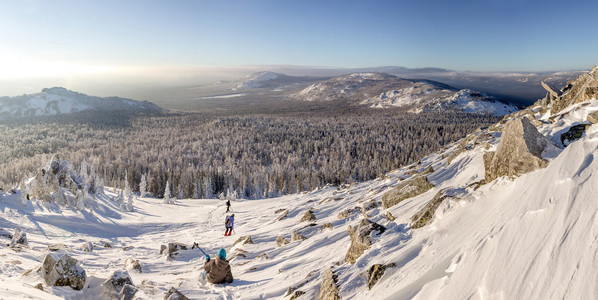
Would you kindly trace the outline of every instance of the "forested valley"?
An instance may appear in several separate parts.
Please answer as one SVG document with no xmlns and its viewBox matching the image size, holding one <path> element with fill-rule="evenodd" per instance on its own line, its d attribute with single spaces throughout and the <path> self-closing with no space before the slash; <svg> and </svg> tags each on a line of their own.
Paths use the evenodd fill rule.
<svg viewBox="0 0 598 300">
<path fill-rule="evenodd" d="M 147 191 L 156 197 L 163 197 L 168 181 L 170 193 L 180 198 L 209 198 L 223 196 L 246 198 L 260 198 L 312 190 L 328 184 L 336 185 L 373 179 L 401 166 L 414 162 L 477 129 L 497 122 L 500 118 L 488 116 L 453 112 L 412 114 L 395 110 L 352 110 L 337 112 L 296 112 L 251 114 L 235 113 L 167 113 L 162 115 L 140 116 L 104 125 L 71 119 L 0 125 L 0 187 L 7 188 L 17 187 L 28 177 L 33 176 L 54 154 L 78 166 L 85 160 L 104 181 L 106 186 L 123 188 L 125 178 L 134 191 L 138 191 L 141 178 L 145 175 L 147 182 Z"/>
</svg>

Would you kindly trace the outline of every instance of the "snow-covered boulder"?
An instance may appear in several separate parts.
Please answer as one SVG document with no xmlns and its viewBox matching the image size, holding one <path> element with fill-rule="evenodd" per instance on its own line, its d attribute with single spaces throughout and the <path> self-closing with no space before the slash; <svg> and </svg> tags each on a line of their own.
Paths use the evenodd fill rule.
<svg viewBox="0 0 598 300">
<path fill-rule="evenodd" d="M 306 240 L 307 238 L 301 234 L 297 232 L 293 232 L 291 237 L 291 241 L 297 241 Z"/>
<path fill-rule="evenodd" d="M 82 252 L 83 251 L 88 252 L 92 252 L 94 247 L 92 243 L 90 242 L 86 242 L 81 245 Z"/>
<path fill-rule="evenodd" d="M 45 280 L 46 284 L 53 286 L 69 286 L 76 290 L 81 290 L 84 286 L 87 278 L 85 270 L 80 266 L 78 265 L 78 261 L 66 254 L 58 252 L 51 252 L 46 255 L 42 264 L 41 271 L 42 278 Z"/>
<path fill-rule="evenodd" d="M 140 273 L 142 273 L 142 269 L 139 260 L 136 260 L 131 258 L 127 258 L 125 261 L 124 266 L 125 269 L 130 270 L 136 270 Z"/>
<path fill-rule="evenodd" d="M 118 295 L 119 299 L 122 300 L 133 300 L 136 293 L 138 290 L 136 287 L 131 284 L 125 284 Z"/>
<path fill-rule="evenodd" d="M 371 236 L 374 231 L 377 231 L 377 235 L 382 234 L 386 229 L 386 228 L 378 224 L 367 219 L 362 219 L 359 224 L 360 225 L 354 227 L 349 225 L 348 227 L 348 231 L 352 241 L 348 251 L 345 257 L 345 262 L 353 263 L 363 254 L 365 250 L 369 249 L 372 243 L 372 238 Z"/>
<path fill-rule="evenodd" d="M 331 268 L 329 268 L 323 273 L 322 277 L 322 281 L 320 289 L 320 293 L 318 299 L 321 300 L 335 300 L 340 299 L 338 286 L 337 281 L 338 276 L 333 272 Z"/>
<path fill-rule="evenodd" d="M 164 298 L 164 300 L 189 300 L 189 298 L 184 295 L 177 290 L 173 287 L 171 287 L 168 291 Z"/>
<path fill-rule="evenodd" d="M 547 161 L 542 158 L 543 151 L 548 147 L 555 147 L 550 140 L 538 132 L 535 126 L 525 117 L 511 120 L 505 124 L 500 141 L 495 152 L 489 152 L 484 155 L 485 173 L 486 182 L 489 182 L 499 177 L 504 176 L 516 177 L 547 166 Z"/>
<path fill-rule="evenodd" d="M 419 211 L 411 219 L 412 223 L 411 228 L 414 229 L 420 228 L 428 224 L 434 219 L 435 213 L 437 209 L 444 200 L 448 197 L 443 191 L 439 191 L 433 198 L 433 199 L 429 202 Z"/>
<path fill-rule="evenodd" d="M 308 222 L 316 219 L 315 215 L 314 215 L 312 210 L 308 210 L 304 215 L 300 221 L 301 222 Z"/>
<path fill-rule="evenodd" d="M 28 242 L 26 233 L 24 232 L 19 228 L 15 228 L 11 241 L 9 245 L 12 248 L 16 247 L 20 247 L 20 245 L 27 245 Z"/>
<path fill-rule="evenodd" d="M 110 277 L 103 282 L 102 285 L 105 289 L 104 296 L 105 294 L 105 298 L 117 299 L 121 299 L 120 294 L 123 289 L 124 285 L 129 285 L 133 286 L 131 278 L 126 270 L 117 270 L 112 273 Z"/>
<path fill-rule="evenodd" d="M 389 191 L 383 195 L 382 200 L 382 206 L 386 209 L 395 205 L 404 200 L 425 193 L 435 186 L 429 182 L 426 176 L 418 176 L 414 178 L 404 182 L 400 184 L 395 188 Z"/>
<path fill-rule="evenodd" d="M 276 240 L 276 244 L 280 247 L 284 245 L 289 244 L 289 241 L 284 238 L 283 236 L 279 236 Z"/>
</svg>

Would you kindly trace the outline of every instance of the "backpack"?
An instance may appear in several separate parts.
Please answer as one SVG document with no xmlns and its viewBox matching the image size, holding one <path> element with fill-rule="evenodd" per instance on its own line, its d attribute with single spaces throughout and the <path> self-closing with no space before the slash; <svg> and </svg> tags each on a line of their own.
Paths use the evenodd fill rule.
<svg viewBox="0 0 598 300">
<path fill-rule="evenodd" d="M 229 216 L 227 216 L 225 220 L 225 226 L 228 226 L 226 227 L 230 226 L 231 221 L 231 217 Z"/>
</svg>

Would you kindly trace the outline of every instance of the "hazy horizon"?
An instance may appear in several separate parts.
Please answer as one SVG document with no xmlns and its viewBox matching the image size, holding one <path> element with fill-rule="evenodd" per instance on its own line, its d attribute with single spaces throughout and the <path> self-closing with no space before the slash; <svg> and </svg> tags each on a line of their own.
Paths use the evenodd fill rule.
<svg viewBox="0 0 598 300">
<path fill-rule="evenodd" d="M 358 69 L 380 69 L 384 66 L 398 66 L 411 69 L 438 68 L 456 72 L 477 74 L 492 73 L 533 73 L 554 71 L 587 70 L 598 61 L 598 40 L 586 38 L 593 35 L 593 13 L 598 7 L 598 3 L 583 3 L 584 10 L 576 9 L 583 1 L 574 1 L 565 6 L 556 1 L 543 1 L 541 7 L 530 1 L 494 0 L 483 2 L 466 0 L 422 2 L 379 1 L 373 4 L 367 1 L 316 1 L 284 2 L 271 0 L 214 2 L 202 1 L 169 3 L 138 1 L 73 2 L 69 1 L 29 1 L 0 1 L 0 84 L 0 96 L 12 96 L 37 92 L 46 87 L 59 86 L 99 96 L 119 96 L 145 99 L 149 89 L 204 85 L 223 80 L 235 80 L 257 71 L 271 71 L 294 75 L 332 76 Z"/>
</svg>

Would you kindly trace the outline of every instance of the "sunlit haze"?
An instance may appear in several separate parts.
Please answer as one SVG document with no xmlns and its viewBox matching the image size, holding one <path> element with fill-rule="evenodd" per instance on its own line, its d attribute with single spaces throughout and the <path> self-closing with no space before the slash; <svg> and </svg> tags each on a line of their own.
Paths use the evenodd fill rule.
<svg viewBox="0 0 598 300">
<path fill-rule="evenodd" d="M 117 92 L 124 96 L 137 96 L 132 90 L 155 85 L 174 86 L 206 84 L 220 80 L 230 80 L 264 69 L 275 70 L 281 66 L 344 68 L 388 66 L 401 66 L 410 68 L 435 67 L 453 70 L 486 71 L 549 71 L 585 69 L 598 61 L 598 40 L 590 37 L 595 36 L 595 13 L 598 9 L 598 3 L 583 1 L 533 3 L 525 0 L 455 1 L 191 1 L 166 2 L 134 1 L 29 1 L 0 1 L 0 95 L 13 95 L 38 91 L 43 87 L 60 85 L 101 95 L 111 95 Z"/>
</svg>

